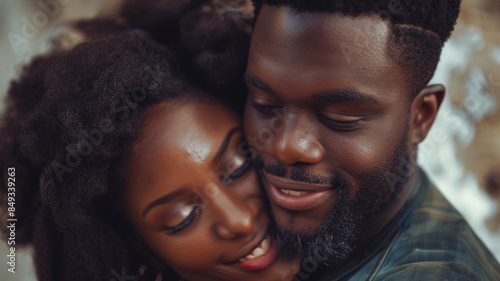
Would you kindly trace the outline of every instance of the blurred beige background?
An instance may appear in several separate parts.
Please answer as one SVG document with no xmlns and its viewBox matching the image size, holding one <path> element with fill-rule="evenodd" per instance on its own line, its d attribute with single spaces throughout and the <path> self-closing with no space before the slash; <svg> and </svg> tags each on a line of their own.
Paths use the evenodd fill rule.
<svg viewBox="0 0 500 281">
<path fill-rule="evenodd" d="M 448 91 L 448 95 L 431 132 L 419 149 L 419 162 L 446 196 L 463 214 L 477 233 L 500 261 L 500 102 L 500 0 L 463 0 L 462 11 L 456 30 L 446 46 L 433 82 L 446 84 Z M 64 23 L 69 20 L 84 17 L 91 17 L 102 11 L 112 11 L 120 0 L 0 0 L 0 97 L 5 94 L 10 79 L 15 76 L 22 64 L 28 62 L 31 57 L 48 49 L 50 40 L 64 29 Z M 16 251 L 16 275 L 7 271 L 7 254 L 6 239 L 0 240 L 0 281 L 28 281 L 35 280 L 29 249 Z"/>
</svg>

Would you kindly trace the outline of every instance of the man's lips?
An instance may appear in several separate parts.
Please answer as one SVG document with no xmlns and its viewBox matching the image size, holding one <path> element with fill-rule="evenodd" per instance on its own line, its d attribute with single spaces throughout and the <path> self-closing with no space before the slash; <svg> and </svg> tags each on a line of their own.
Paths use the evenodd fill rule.
<svg viewBox="0 0 500 281">
<path fill-rule="evenodd" d="M 272 201 L 277 205 L 285 209 L 296 211 L 303 211 L 311 209 L 321 204 L 322 202 L 334 188 L 330 185 L 318 184 L 310 184 L 289 180 L 271 175 L 263 171 L 264 176 L 267 180 L 268 186 L 268 193 Z"/>
</svg>

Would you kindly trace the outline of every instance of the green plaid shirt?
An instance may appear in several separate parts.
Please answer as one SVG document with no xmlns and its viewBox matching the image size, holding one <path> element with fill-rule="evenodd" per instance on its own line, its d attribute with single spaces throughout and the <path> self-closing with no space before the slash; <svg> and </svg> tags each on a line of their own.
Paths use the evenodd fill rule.
<svg viewBox="0 0 500 281">
<path fill-rule="evenodd" d="M 419 175 L 415 186 L 407 202 L 385 230 L 370 243 L 364 252 L 352 259 L 340 269 L 330 273 L 320 281 L 343 280 L 389 280 L 400 281 L 413 280 L 438 281 L 473 280 L 500 280 L 500 266 L 494 257 L 475 234 L 466 221 L 431 183 L 423 171 L 419 169 Z"/>
</svg>

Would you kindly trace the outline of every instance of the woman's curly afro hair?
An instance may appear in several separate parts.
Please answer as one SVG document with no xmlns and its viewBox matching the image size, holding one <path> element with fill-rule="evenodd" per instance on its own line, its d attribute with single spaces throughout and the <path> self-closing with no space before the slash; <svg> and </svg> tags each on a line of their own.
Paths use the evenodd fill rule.
<svg viewBox="0 0 500 281">
<path fill-rule="evenodd" d="M 87 35 L 81 43 L 69 49 L 54 49 L 50 53 L 36 57 L 22 70 L 18 78 L 11 82 L 0 118 L 0 191 L 2 222 L 8 215 L 7 194 L 12 191 L 7 184 L 8 168 L 15 168 L 15 190 L 16 246 L 33 244 L 37 276 L 39 281 L 70 280 L 111 280 L 117 274 L 133 275 L 146 260 L 134 244 L 136 240 L 133 229 L 123 216 L 120 197 L 124 183 L 122 161 L 127 148 L 137 139 L 143 113 L 148 106 L 164 101 L 187 98 L 186 85 L 193 85 L 240 109 L 245 99 L 243 78 L 249 37 L 248 24 L 206 8 L 208 1 L 167 1 L 158 9 L 158 3 L 149 10 L 142 9 L 143 14 L 132 15 L 128 12 L 148 1 L 127 1 L 122 9 L 122 17 L 117 19 L 98 19 L 76 23 L 76 27 Z M 133 17 L 155 19 L 155 14 L 162 24 L 143 24 Z M 200 14 L 205 15 L 193 22 L 188 18 Z M 165 274 L 166 279 L 175 278 L 174 274 Z M 219 40 L 210 39 L 216 32 Z M 5 225 L 1 232 L 8 235 Z M 158 12 L 162 12 L 164 17 L 158 17 Z"/>
</svg>

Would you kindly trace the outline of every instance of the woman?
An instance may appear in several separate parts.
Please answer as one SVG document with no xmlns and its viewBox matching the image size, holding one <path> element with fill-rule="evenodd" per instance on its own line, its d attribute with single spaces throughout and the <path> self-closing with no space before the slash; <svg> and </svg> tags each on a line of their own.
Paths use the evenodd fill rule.
<svg viewBox="0 0 500 281">
<path fill-rule="evenodd" d="M 172 40 L 168 49 L 149 39 L 143 31 L 116 26 L 111 33 L 100 33 L 68 50 L 56 49 L 49 54 L 34 59 L 11 84 L 0 121 L 0 142 L 1 194 L 4 201 L 15 192 L 16 246 L 32 243 L 38 280 L 193 280 L 289 280 L 294 276 L 294 263 L 278 255 L 276 245 L 267 231 L 268 221 L 251 158 L 244 146 L 240 120 L 237 114 L 203 90 L 210 88 L 215 93 L 223 95 L 242 88 L 232 79 L 221 79 L 208 88 L 209 79 L 188 79 L 187 69 L 195 69 L 199 75 L 240 75 L 234 69 L 244 69 L 230 53 L 218 57 L 234 63 L 224 71 L 216 71 L 205 64 L 196 68 L 194 63 L 179 59 L 175 49 L 182 49 L 182 41 Z M 9 189 L 7 178 L 15 177 L 15 190 Z M 6 202 L 2 202 L 2 214 L 8 214 Z M 203 58 L 211 57 L 210 52 L 203 51 Z"/>
</svg>

